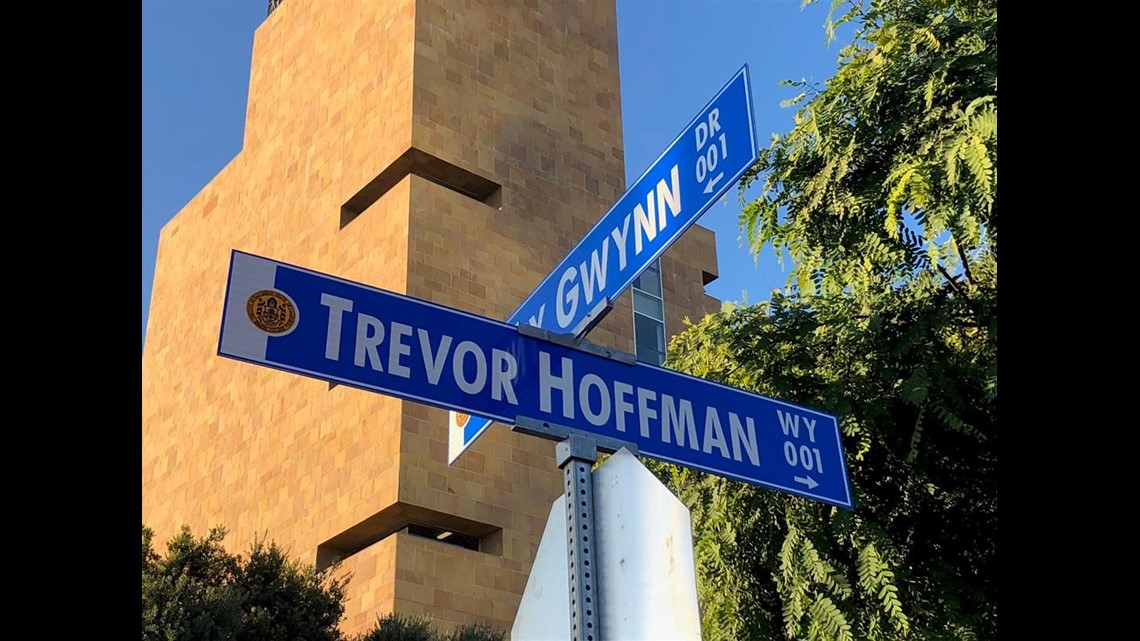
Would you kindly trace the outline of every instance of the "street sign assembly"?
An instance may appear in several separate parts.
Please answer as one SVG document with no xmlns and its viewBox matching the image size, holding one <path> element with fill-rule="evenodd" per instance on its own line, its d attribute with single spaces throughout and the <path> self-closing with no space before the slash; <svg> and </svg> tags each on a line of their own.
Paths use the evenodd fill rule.
<svg viewBox="0 0 1140 641">
<path fill-rule="evenodd" d="M 709 102 L 615 204 L 549 274 L 506 322 L 512 325 L 523 323 L 579 339 L 602 318 L 616 298 L 738 180 L 758 159 L 748 68 L 745 64 Z M 485 417 L 451 413 L 449 429 L 464 435 L 450 441 L 471 445 L 492 422 Z M 449 463 L 453 463 L 464 450 L 449 449 Z"/>
<path fill-rule="evenodd" d="M 234 250 L 232 254 L 218 350 L 218 355 L 508 423 L 528 422 L 562 426 L 600 437 L 634 444 L 643 455 L 851 509 L 852 499 L 837 421 L 832 416 L 651 365 L 613 358 L 539 337 L 533 328 L 513 325 Z"/>
</svg>

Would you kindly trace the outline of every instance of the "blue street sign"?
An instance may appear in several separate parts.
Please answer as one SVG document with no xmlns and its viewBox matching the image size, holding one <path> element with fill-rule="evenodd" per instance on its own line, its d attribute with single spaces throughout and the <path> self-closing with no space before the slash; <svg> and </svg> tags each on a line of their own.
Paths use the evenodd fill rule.
<svg viewBox="0 0 1140 641">
<path fill-rule="evenodd" d="M 755 163 L 758 157 L 752 110 L 749 74 L 745 64 L 698 114 L 645 172 L 551 272 L 506 322 L 513 324 L 523 323 L 580 339 L 608 310 L 608 305 L 618 298 L 627 288 Z M 451 414 L 449 430 L 464 432 L 463 449 L 449 449 L 450 464 L 491 424 L 485 417 Z"/>
<path fill-rule="evenodd" d="M 853 504 L 836 417 L 647 364 L 621 361 L 527 335 L 515 326 L 234 250 L 232 256 L 219 343 L 218 355 L 512 424 L 524 417 L 635 444 L 643 455 L 851 509 Z"/>
</svg>

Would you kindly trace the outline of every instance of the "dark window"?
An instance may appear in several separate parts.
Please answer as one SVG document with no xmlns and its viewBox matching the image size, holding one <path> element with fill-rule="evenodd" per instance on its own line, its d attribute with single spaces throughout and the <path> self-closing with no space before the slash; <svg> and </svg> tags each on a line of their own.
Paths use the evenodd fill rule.
<svg viewBox="0 0 1140 641">
<path fill-rule="evenodd" d="M 634 332 L 637 360 L 657 365 L 663 364 L 666 350 L 663 301 L 663 292 L 659 261 L 655 261 L 633 282 Z"/>
</svg>

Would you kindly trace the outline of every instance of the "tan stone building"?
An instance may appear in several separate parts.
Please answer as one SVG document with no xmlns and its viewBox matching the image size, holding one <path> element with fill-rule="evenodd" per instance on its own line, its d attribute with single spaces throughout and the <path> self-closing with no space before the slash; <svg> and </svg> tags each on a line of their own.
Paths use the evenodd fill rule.
<svg viewBox="0 0 1140 641">
<path fill-rule="evenodd" d="M 344 630 L 363 631 L 388 611 L 429 615 L 443 627 L 482 621 L 509 630 L 560 478 L 551 443 L 494 426 L 453 466 L 448 467 L 446 411 L 223 358 L 216 353 L 230 251 L 237 249 L 499 319 L 507 318 L 544 276 L 625 191 L 614 1 L 496 0 L 287 0 L 270 13 L 255 35 L 244 143 L 241 152 L 162 230 L 143 360 L 142 450 L 143 520 L 163 542 L 185 523 L 200 534 L 216 524 L 228 528 L 227 545 L 240 552 L 258 535 L 282 543 L 295 557 L 324 566 L 338 558 L 352 575 Z M 696 225 L 660 260 L 660 278 L 648 271 L 639 286 L 663 294 L 665 333 L 678 333 L 683 317 L 698 318 L 719 306 L 703 289 L 717 274 L 713 234 Z M 628 292 L 589 339 L 635 352 L 634 314 Z M 637 341 L 644 359 L 660 348 L 653 318 L 640 317 Z"/>
</svg>

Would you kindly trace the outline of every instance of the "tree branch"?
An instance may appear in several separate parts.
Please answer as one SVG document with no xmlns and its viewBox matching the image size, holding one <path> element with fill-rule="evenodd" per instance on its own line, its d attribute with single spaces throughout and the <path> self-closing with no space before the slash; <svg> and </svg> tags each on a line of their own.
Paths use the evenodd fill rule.
<svg viewBox="0 0 1140 641">
<path fill-rule="evenodd" d="M 949 274 L 941 264 L 936 264 L 935 266 L 938 272 L 946 279 L 950 286 L 954 289 L 955 293 L 964 295 L 964 292 L 957 283 L 955 279 Z"/>
<path fill-rule="evenodd" d="M 953 236 L 954 245 L 959 256 L 962 262 L 963 272 L 967 287 L 973 287 L 974 282 L 967 257 L 960 244 L 957 237 Z"/>
</svg>

